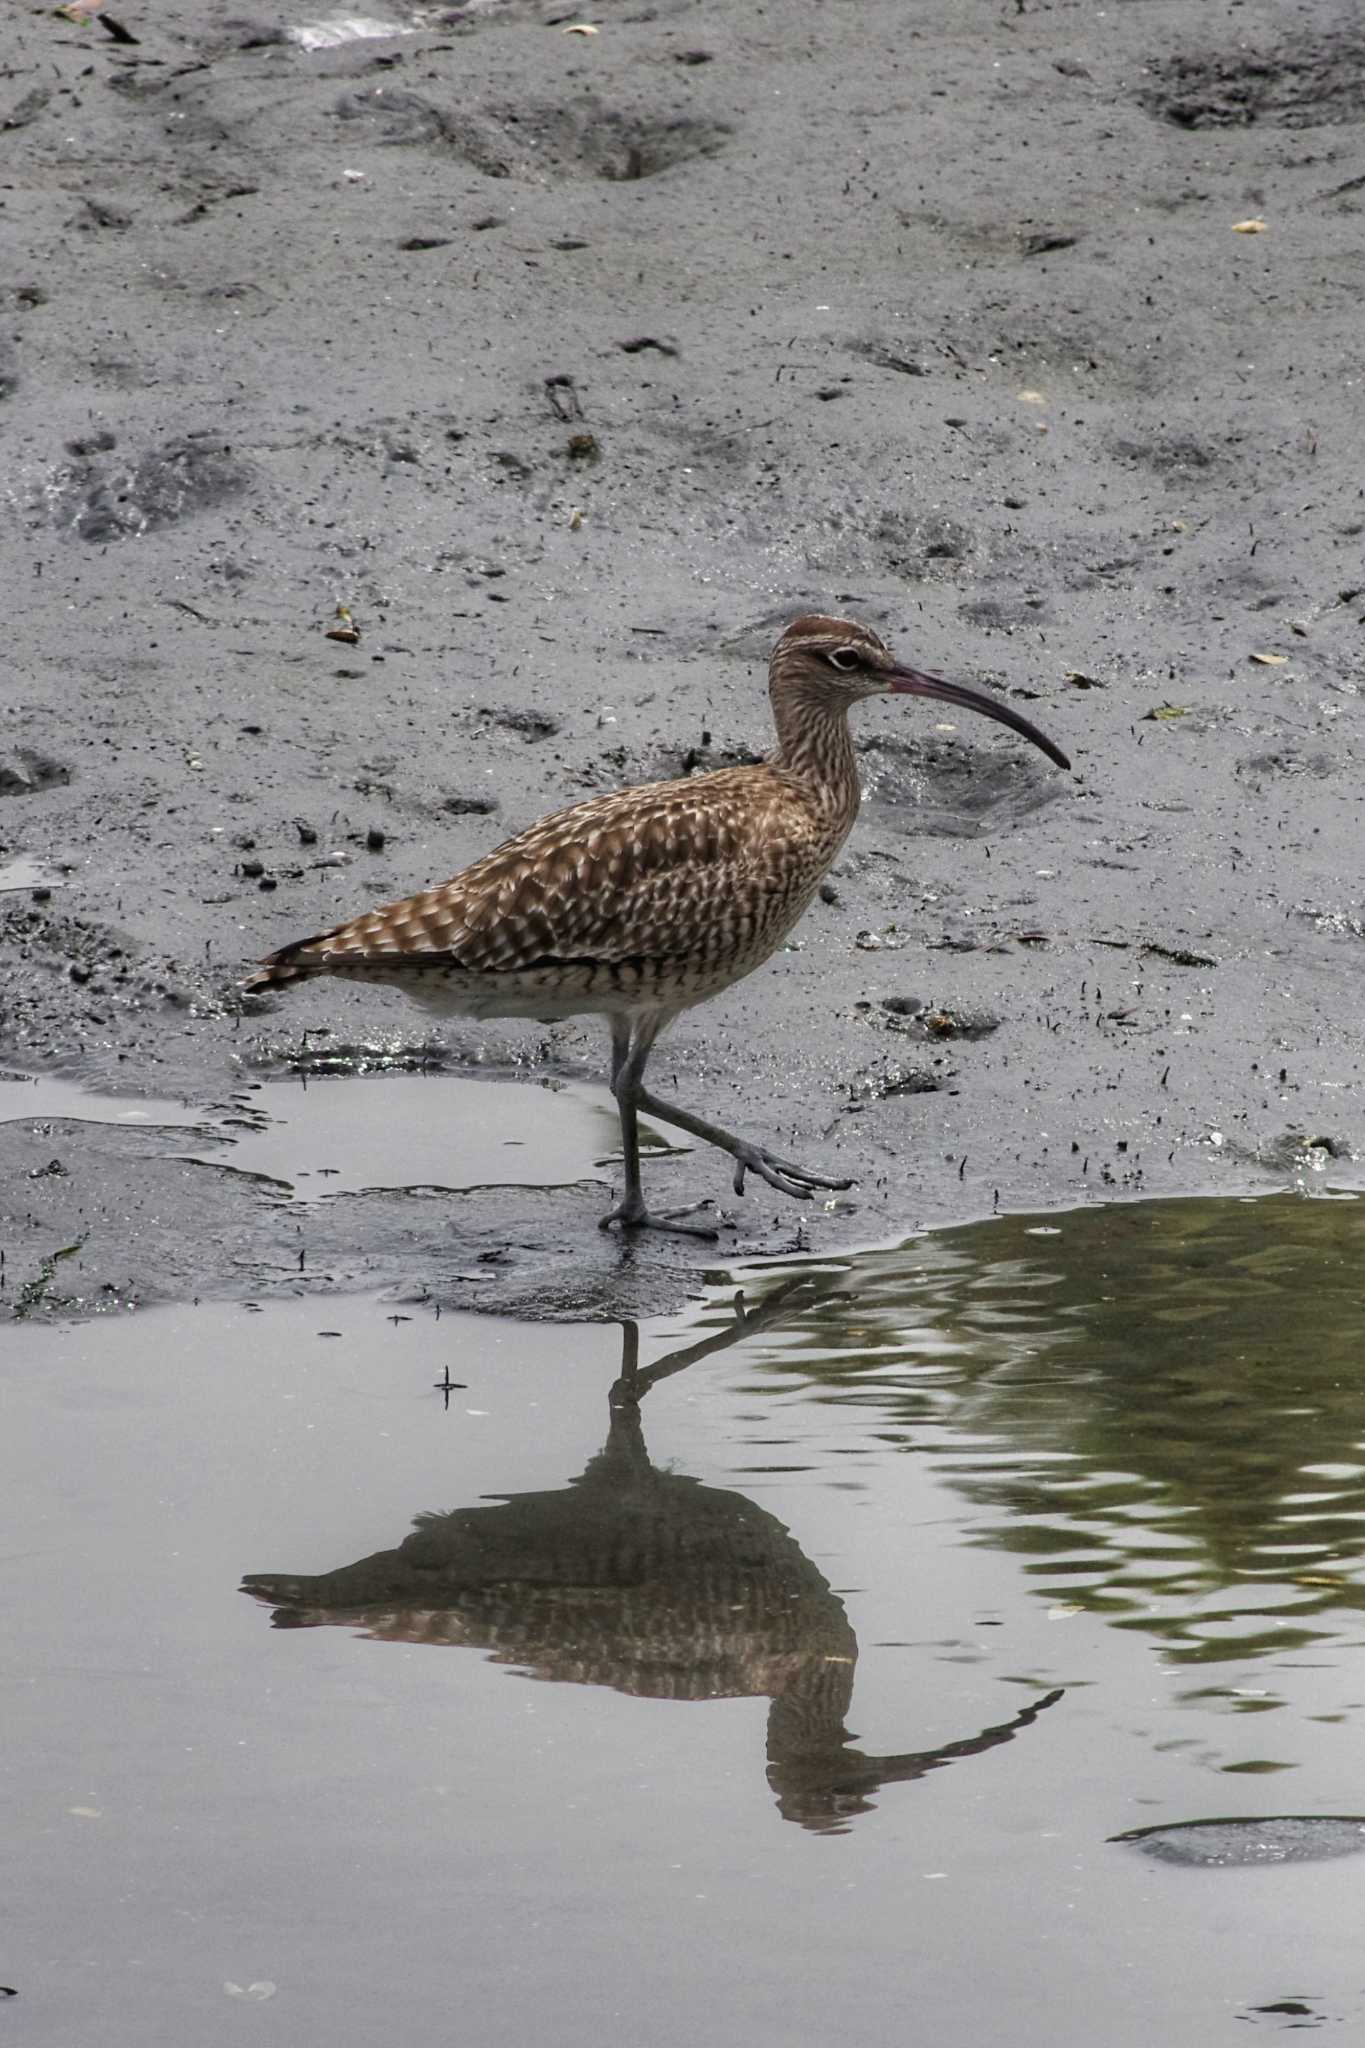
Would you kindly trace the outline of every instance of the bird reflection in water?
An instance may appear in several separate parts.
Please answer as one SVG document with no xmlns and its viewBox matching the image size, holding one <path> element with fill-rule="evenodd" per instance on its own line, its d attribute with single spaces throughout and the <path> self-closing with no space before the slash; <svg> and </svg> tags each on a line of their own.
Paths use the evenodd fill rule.
<svg viewBox="0 0 1365 2048">
<path fill-rule="evenodd" d="M 644 1442 L 640 1404 L 656 1383 L 811 1304 L 821 1291 L 802 1279 L 780 1288 L 749 1312 L 738 1296 L 732 1324 L 640 1370 L 637 1325 L 623 1324 L 623 1368 L 610 1394 L 605 1446 L 570 1485 L 440 1514 L 422 1514 L 400 1546 L 320 1575 L 252 1574 L 241 1589 L 272 1607 L 275 1627 L 346 1626 L 375 1639 L 477 1648 L 542 1680 L 606 1686 L 628 1695 L 675 1700 L 768 1696 L 767 1776 L 782 1816 L 816 1832 L 841 1832 L 886 1784 L 905 1782 L 1009 1742 L 1063 1695 L 1049 1692 L 1001 1723 L 932 1749 L 876 1757 L 854 1747 L 846 1726 L 859 1647 L 842 1603 L 781 1522 L 743 1495 L 653 1465 Z"/>
</svg>

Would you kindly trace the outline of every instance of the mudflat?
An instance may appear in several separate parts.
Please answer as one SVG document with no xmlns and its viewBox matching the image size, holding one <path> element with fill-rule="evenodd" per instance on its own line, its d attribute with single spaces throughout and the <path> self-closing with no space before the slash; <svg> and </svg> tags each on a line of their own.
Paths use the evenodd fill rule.
<svg viewBox="0 0 1365 2048">
<path fill-rule="evenodd" d="M 734 1202 L 725 1159 L 703 1149 L 646 1166 L 679 1202 L 714 1193 L 728 1220 L 717 1248 L 599 1234 L 611 1166 L 564 1188 L 472 1187 L 420 1202 L 362 1189 L 297 1219 L 269 1185 L 187 1156 L 183 1131 L 19 1114 L 0 1126 L 0 1230 L 9 1310 L 352 1284 L 561 1315 L 659 1306 L 728 1255 L 884 1240 L 934 1221 L 1136 1195 L 1361 1184 L 1361 670 L 1365 588 L 1360 308 L 1365 276 L 1365 32 L 1339 5 L 819 4 L 383 7 L 376 19 L 116 0 L 113 15 L 14 11 L 0 51 L 0 199 L 10 255 L 0 300 L 6 513 L 0 547 L 10 629 L 0 708 L 0 1056 L 7 1069 L 228 1112 L 250 1082 L 296 1070 L 404 1066 L 571 1085 L 605 1072 L 601 1027 L 430 1026 L 397 996 L 317 982 L 277 1002 L 243 1001 L 239 977 L 273 946 L 447 875 L 538 815 L 596 791 L 757 756 L 770 742 L 763 665 L 782 624 L 804 609 L 852 613 L 919 665 L 1002 692 L 1072 756 L 1070 777 L 993 727 L 901 701 L 860 711 L 864 815 L 795 944 L 725 998 L 680 1020 L 651 1070 L 680 1100 L 859 1184 L 805 1214 L 761 1186 Z M 505 1090 L 509 1129 L 534 1144 L 536 1096 Z M 349 1082 L 330 1091 L 343 1151 Z"/>
</svg>

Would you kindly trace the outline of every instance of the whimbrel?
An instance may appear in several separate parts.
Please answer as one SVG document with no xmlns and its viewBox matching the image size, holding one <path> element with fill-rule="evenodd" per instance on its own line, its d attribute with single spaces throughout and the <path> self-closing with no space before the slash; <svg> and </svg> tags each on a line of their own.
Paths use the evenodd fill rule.
<svg viewBox="0 0 1365 2048">
<path fill-rule="evenodd" d="M 653 1214 L 642 1196 L 637 1122 L 641 1112 L 717 1147 L 735 1159 L 734 1188 L 741 1195 L 748 1172 L 797 1200 L 853 1184 L 806 1168 L 645 1090 L 643 1073 L 654 1042 L 677 1015 L 742 980 L 774 952 L 804 912 L 855 821 L 861 794 L 847 713 L 862 698 L 893 693 L 921 695 L 982 713 L 1024 736 L 1064 769 L 1068 758 L 1027 719 L 996 698 L 898 663 L 875 631 L 846 619 L 807 614 L 789 625 L 771 655 L 769 685 L 778 746 L 765 762 L 630 788 L 576 804 L 533 825 L 444 883 L 287 945 L 267 958 L 243 986 L 263 991 L 322 974 L 387 984 L 444 1014 L 562 1019 L 579 1014 L 603 1014 L 611 1029 L 611 1086 L 619 1109 L 626 1186 L 601 1225 L 715 1232 L 683 1221 L 686 1211 Z"/>
</svg>

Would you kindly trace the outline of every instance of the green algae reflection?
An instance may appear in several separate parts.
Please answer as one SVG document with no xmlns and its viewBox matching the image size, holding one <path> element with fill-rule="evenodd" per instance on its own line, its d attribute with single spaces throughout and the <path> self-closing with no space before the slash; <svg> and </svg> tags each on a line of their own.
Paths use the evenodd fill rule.
<svg viewBox="0 0 1365 2048">
<path fill-rule="evenodd" d="M 1353 1199 L 1285 1197 L 1149 1202 L 1047 1216 L 1021 1215 L 927 1236 L 818 1275 L 832 1291 L 766 1341 L 752 1363 L 771 1393 L 774 1375 L 803 1398 L 859 1404 L 887 1451 L 926 1455 L 975 1509 L 963 1538 L 1016 1553 L 1037 1592 L 1157 1637 L 1169 1663 L 1199 1666 L 1289 1652 L 1347 1631 L 1354 1643 L 1365 1591 L 1365 1205 Z"/>
</svg>

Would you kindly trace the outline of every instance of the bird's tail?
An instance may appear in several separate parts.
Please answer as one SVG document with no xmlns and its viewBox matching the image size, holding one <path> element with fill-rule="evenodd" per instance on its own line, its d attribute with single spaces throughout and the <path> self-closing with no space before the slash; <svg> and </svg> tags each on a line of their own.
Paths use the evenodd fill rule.
<svg viewBox="0 0 1365 2048">
<path fill-rule="evenodd" d="M 311 959 L 305 957 L 324 935 L 320 934 L 290 943 L 261 961 L 256 970 L 243 980 L 240 987 L 244 993 L 258 993 L 286 987 L 300 980 L 312 977 L 325 970 L 315 957 Z"/>
</svg>

